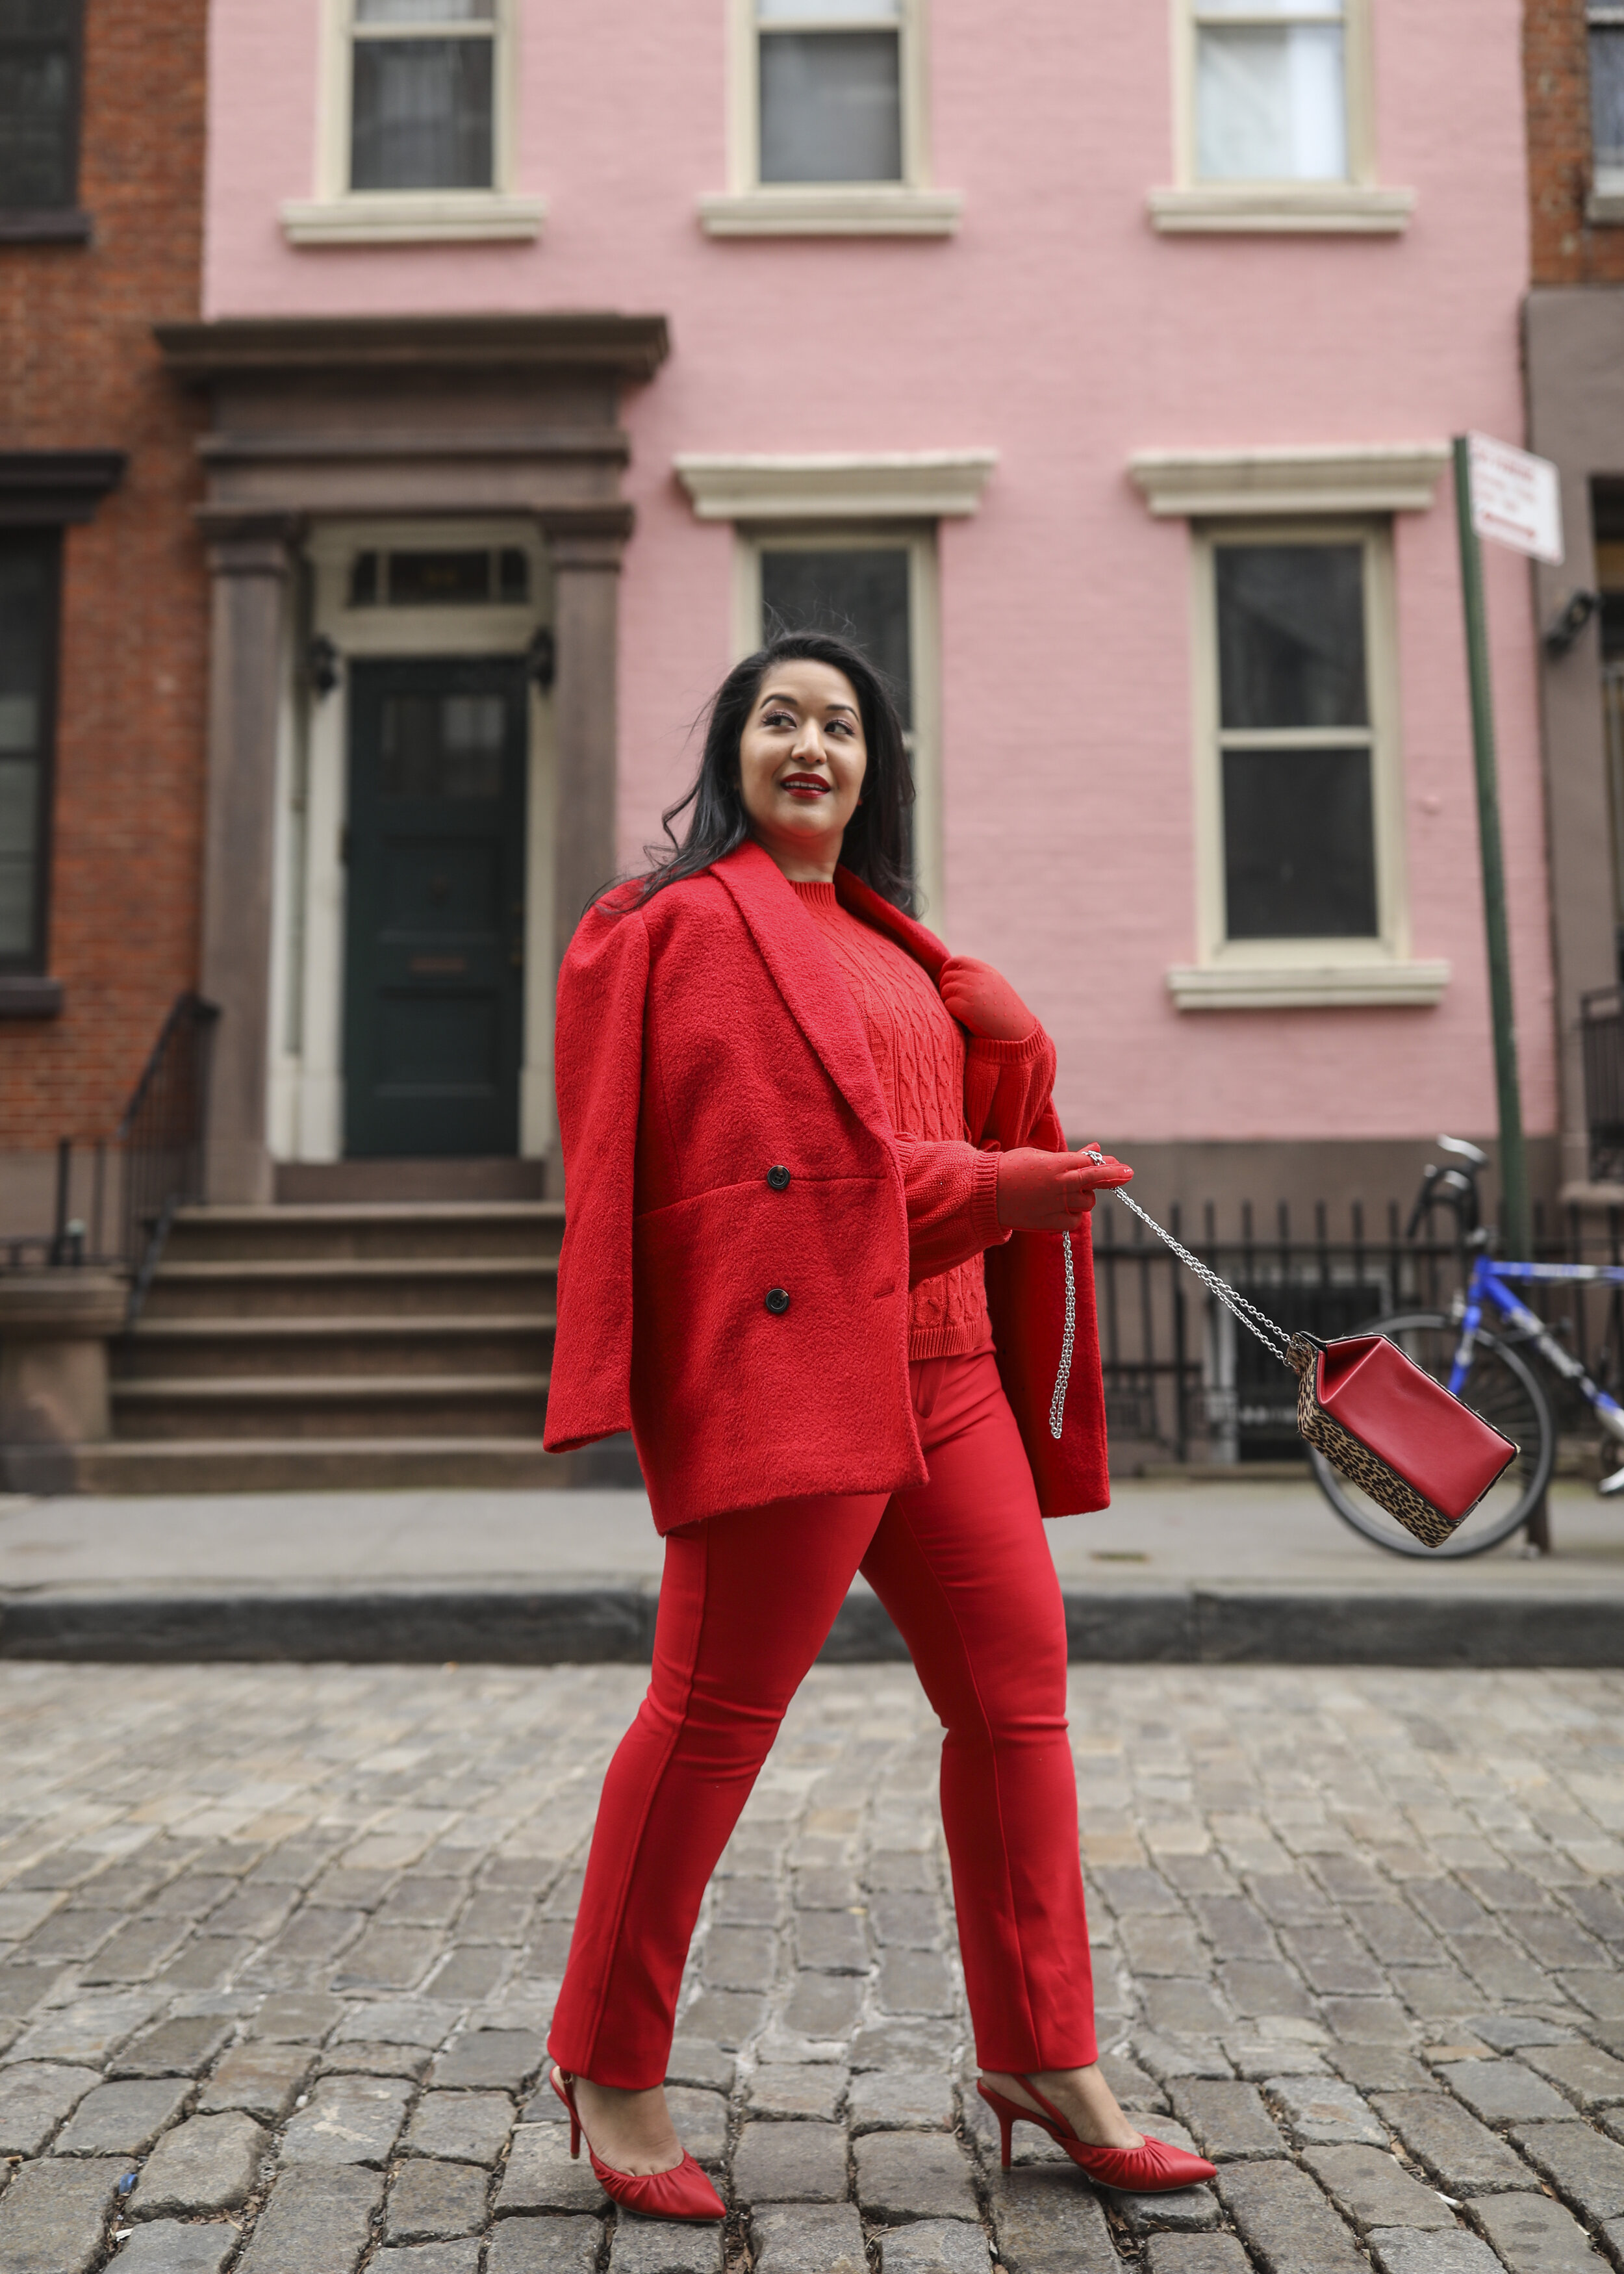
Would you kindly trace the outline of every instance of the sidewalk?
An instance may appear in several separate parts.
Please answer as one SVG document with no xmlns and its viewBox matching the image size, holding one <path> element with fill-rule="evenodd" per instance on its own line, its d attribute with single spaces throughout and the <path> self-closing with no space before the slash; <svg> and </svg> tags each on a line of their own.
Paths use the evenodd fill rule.
<svg viewBox="0 0 1624 2274">
<path fill-rule="evenodd" d="M 549 1662 L 647 1659 L 662 1555 L 641 1492 L 466 1491 L 0 1500 L 0 1657 Z M 1574 1483 L 1553 1490 L 1553 1555 L 1530 1561 L 1514 1545 L 1462 1564 L 1399 1559 L 1369 1547 L 1339 1525 L 1312 1485 L 1267 1479 L 1252 1483 L 1119 1482 L 1109 1510 L 1049 1526 L 1076 1660 L 1613 1666 L 1624 1664 L 1624 1510 Z M 849 1661 L 900 1655 L 891 1623 L 861 1582 L 845 1606 L 824 1658 Z"/>
</svg>

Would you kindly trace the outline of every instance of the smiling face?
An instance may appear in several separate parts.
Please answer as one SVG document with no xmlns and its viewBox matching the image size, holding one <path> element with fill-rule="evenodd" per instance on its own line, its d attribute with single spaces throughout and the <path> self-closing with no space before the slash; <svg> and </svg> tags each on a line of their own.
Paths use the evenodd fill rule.
<svg viewBox="0 0 1624 2274">
<path fill-rule="evenodd" d="M 843 672 L 820 661 L 797 659 L 777 664 L 763 676 L 741 737 L 740 751 L 741 795 L 752 834 L 792 881 L 829 880 L 833 877 L 845 830 L 860 799 L 867 769 L 867 748 L 857 692 Z"/>
</svg>

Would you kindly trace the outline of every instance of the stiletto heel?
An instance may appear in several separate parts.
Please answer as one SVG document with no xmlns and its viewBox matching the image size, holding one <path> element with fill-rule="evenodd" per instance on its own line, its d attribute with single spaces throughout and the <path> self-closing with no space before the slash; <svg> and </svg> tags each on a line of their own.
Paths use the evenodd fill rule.
<svg viewBox="0 0 1624 2274">
<path fill-rule="evenodd" d="M 587 2136 L 588 2153 L 595 2177 L 612 2200 L 645 2217 L 659 2219 L 722 2221 L 726 2210 L 710 2181 L 686 2150 L 679 2165 L 667 2172 L 637 2176 L 619 2172 L 601 2161 Z M 583 2128 L 575 2097 L 575 2078 L 554 2066 L 550 2074 L 551 2086 L 568 2111 L 571 2123 L 571 2157 L 577 2157 Z"/>
<path fill-rule="evenodd" d="M 1139 2149 L 1130 2150 L 1096 2146 L 1081 2141 L 1071 2126 L 1027 2075 L 1019 2079 L 1044 2111 L 1043 2114 L 1011 2101 L 979 2080 L 977 2091 L 997 2117 L 1001 2130 L 1003 2168 L 1010 2168 L 1011 2132 L 1014 2122 L 1024 2120 L 1044 2131 L 1094 2183 L 1130 2193 L 1159 2193 L 1180 2189 L 1216 2178 L 1214 2164 L 1147 2135 Z"/>
</svg>

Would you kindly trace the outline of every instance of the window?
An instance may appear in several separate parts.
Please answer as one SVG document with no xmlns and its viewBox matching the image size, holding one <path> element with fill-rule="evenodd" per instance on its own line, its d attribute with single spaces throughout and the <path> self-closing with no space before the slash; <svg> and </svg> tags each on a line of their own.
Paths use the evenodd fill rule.
<svg viewBox="0 0 1624 2274">
<path fill-rule="evenodd" d="M 0 215 L 71 210 L 77 193 L 79 62 L 79 0 L 0 0 Z"/>
<path fill-rule="evenodd" d="M 900 182 L 904 179 L 900 0 L 757 0 L 759 179 L 763 183 Z"/>
<path fill-rule="evenodd" d="M 1222 543 L 1213 546 L 1219 719 L 1217 741 L 1222 805 L 1225 937 L 1229 940 L 1378 936 L 1372 738 L 1366 662 L 1364 546 L 1358 543 Z"/>
<path fill-rule="evenodd" d="M 0 533 L 0 973 L 19 975 L 44 973 L 60 539 L 54 531 Z"/>
<path fill-rule="evenodd" d="M 493 239 L 534 240 L 545 217 L 545 200 L 511 191 L 516 0 L 323 0 L 326 13 L 318 196 L 283 204 L 284 234 L 296 245 Z"/>
<path fill-rule="evenodd" d="M 957 226 L 961 200 L 929 188 L 922 12 L 927 0 L 728 0 L 733 12 L 731 192 L 699 201 L 703 225 L 712 235 L 808 234 L 949 234 Z"/>
<path fill-rule="evenodd" d="M 1195 129 L 1197 179 L 1210 181 L 1330 181 L 1348 178 L 1345 10 L 1341 0 L 1195 0 Z"/>
<path fill-rule="evenodd" d="M 493 185 L 494 0 L 354 0 L 350 186 L 356 190 L 488 189 Z"/>
<path fill-rule="evenodd" d="M 741 539 L 741 611 L 738 644 L 742 653 L 780 629 L 830 630 L 853 641 L 888 679 L 900 713 L 916 785 L 911 843 L 915 876 L 925 911 L 940 922 L 941 879 L 936 688 L 936 592 L 934 542 L 927 533 L 900 530 L 764 532 Z"/>
<path fill-rule="evenodd" d="M 1593 184 L 1596 193 L 1604 196 L 1624 196 L 1624 4 L 1598 4 L 1593 0 L 1588 8 Z"/>
<path fill-rule="evenodd" d="M 1198 523 L 1193 530 L 1196 616 L 1195 748 L 1198 963 L 1167 975 L 1176 1005 L 1185 1009 L 1435 1004 L 1450 978 L 1447 962 L 1411 960 L 1404 868 L 1403 802 L 1397 728 L 1396 644 L 1390 520 L 1314 521 L 1308 519 Z"/>
<path fill-rule="evenodd" d="M 1150 192 L 1152 221 L 1160 230 L 1395 233 L 1403 230 L 1415 201 L 1412 192 L 1377 185 L 1371 49 L 1372 0 L 1174 0 L 1177 41 L 1177 185 Z"/>
</svg>

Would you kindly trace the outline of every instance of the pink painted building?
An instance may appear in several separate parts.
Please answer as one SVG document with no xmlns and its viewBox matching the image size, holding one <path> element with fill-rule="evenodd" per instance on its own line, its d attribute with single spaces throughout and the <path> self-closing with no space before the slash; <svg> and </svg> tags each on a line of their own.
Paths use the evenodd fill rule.
<svg viewBox="0 0 1624 2274">
<path fill-rule="evenodd" d="M 929 921 L 1008 973 L 1056 1036 L 1064 1121 L 1140 1162 L 1152 1199 L 1403 1197 L 1434 1132 L 1492 1133 L 1492 1072 L 1447 436 L 1466 427 L 1523 439 L 1518 329 L 1528 240 L 1517 0 L 1146 0 L 1109 10 L 1040 0 L 1001 19 L 965 0 L 620 0 L 567 10 L 517 0 L 214 0 L 203 321 L 163 334 L 172 368 L 209 394 L 207 529 L 215 588 L 203 988 L 222 1004 L 213 1197 L 300 1190 L 295 1166 L 403 1154 L 545 1159 L 553 1141 L 549 1013 L 556 958 L 588 892 L 651 838 L 695 762 L 695 713 L 770 612 L 851 622 L 904 685 L 920 778 L 915 860 Z M 1554 1045 L 1533 613 L 1521 561 L 1488 561 L 1523 1092 L 1537 1193 L 1555 1185 Z"/>
</svg>

